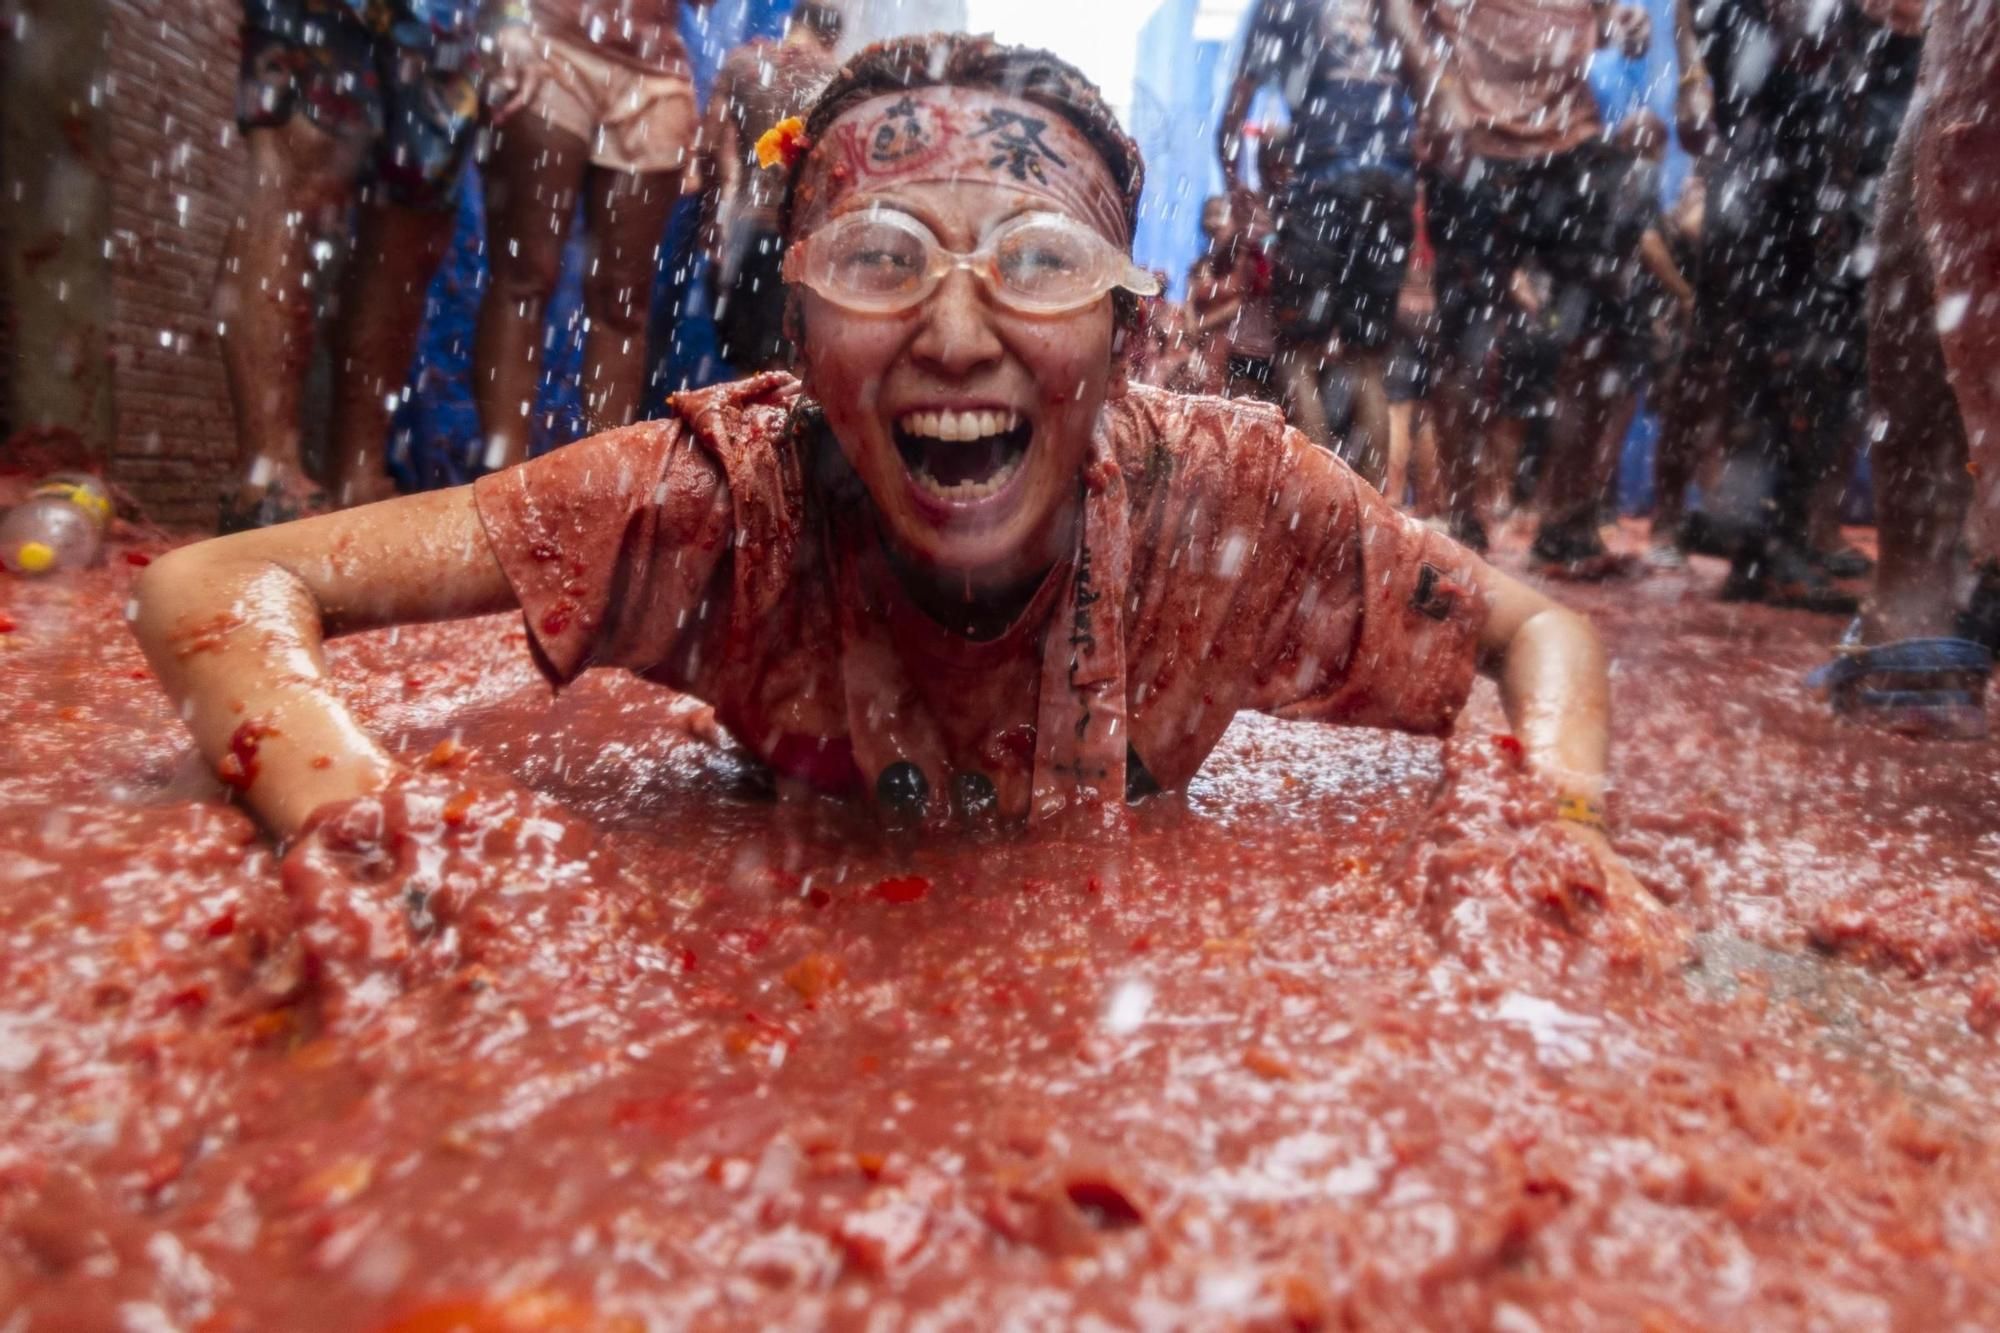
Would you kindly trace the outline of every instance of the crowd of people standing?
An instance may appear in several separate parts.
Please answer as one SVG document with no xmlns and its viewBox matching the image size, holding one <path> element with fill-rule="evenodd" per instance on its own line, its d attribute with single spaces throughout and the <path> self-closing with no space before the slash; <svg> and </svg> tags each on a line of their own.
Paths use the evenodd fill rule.
<svg viewBox="0 0 2000 1333">
<path fill-rule="evenodd" d="M 1672 34 L 1656 34 L 1646 9 L 1598 0 L 1439 2 L 1432 0 L 1261 0 L 1253 12 L 1217 143 L 1227 190 L 1203 215 L 1210 248 L 1191 275 L 1184 356 L 1163 359 L 1184 384 L 1280 401 L 1296 423 L 1398 499 L 1436 510 L 1458 539 L 1483 550 L 1494 515 L 1525 502 L 1539 511 L 1532 552 L 1544 568 L 1589 578 L 1628 568 L 1603 543 L 1621 452 L 1643 393 L 1663 420 L 1656 463 L 1653 564 L 1675 566 L 1692 550 L 1730 557 L 1727 598 L 1850 610 L 1856 599 L 1839 581 L 1867 574 L 1869 562 L 1842 541 L 1837 515 L 1867 428 L 1865 302 L 1871 216 L 1917 69 L 1920 5 L 1804 6 L 1769 0 L 1677 5 Z M 1603 48 L 1636 60 L 1665 35 L 1673 42 L 1678 139 L 1696 163 L 1677 199 L 1661 198 L 1670 127 L 1645 107 L 1611 122 L 1591 89 L 1590 64 Z M 1255 95 L 1268 87 L 1284 97 L 1287 127 L 1250 123 Z M 1260 171 L 1253 186 L 1242 168 L 1255 142 Z M 1242 376 L 1269 348 L 1271 373 Z M 1687 509 L 1698 477 L 1704 507 Z"/>
<path fill-rule="evenodd" d="M 417 350 L 425 291 L 451 240 L 468 160 L 481 158 L 488 279 L 478 311 L 471 375 L 484 471 L 525 460 L 550 337 L 549 312 L 573 229 L 582 228 L 583 408 L 590 427 L 623 425 L 640 413 L 647 377 L 649 312 L 673 209 L 687 195 L 700 195 L 722 356 L 740 370 L 772 365 L 784 357 L 774 202 L 755 162 L 755 142 L 771 125 L 802 108 L 834 73 L 844 14 L 836 0 L 800 0 L 781 38 L 750 40 L 726 59 L 703 115 L 677 0 L 246 0 L 238 112 L 255 184 L 230 234 L 215 297 L 238 428 L 239 480 L 221 507 L 224 532 L 380 499 L 395 489 L 384 461 L 391 413 Z M 318 323 L 322 263 L 353 213 L 352 247 L 329 335 L 332 389 L 325 465 L 311 477 L 302 456 L 302 401 Z"/>
</svg>

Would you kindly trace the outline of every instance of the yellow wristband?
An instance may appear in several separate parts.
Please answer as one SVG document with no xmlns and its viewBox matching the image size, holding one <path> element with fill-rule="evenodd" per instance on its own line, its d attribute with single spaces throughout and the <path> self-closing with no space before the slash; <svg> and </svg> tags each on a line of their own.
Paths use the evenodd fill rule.
<svg viewBox="0 0 2000 1333">
<path fill-rule="evenodd" d="M 1581 796 L 1565 795 L 1558 800 L 1558 815 L 1560 819 L 1600 830 L 1606 826 L 1603 806 L 1598 802 Z"/>
</svg>

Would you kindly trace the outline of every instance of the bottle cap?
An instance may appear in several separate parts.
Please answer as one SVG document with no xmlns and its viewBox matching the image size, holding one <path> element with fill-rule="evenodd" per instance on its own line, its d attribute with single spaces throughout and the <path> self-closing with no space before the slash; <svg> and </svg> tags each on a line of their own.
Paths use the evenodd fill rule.
<svg viewBox="0 0 2000 1333">
<path fill-rule="evenodd" d="M 57 552 L 48 544 L 36 541 L 29 541 L 21 544 L 15 554 L 15 562 L 22 571 L 29 573 L 43 573 L 54 566 Z"/>
</svg>

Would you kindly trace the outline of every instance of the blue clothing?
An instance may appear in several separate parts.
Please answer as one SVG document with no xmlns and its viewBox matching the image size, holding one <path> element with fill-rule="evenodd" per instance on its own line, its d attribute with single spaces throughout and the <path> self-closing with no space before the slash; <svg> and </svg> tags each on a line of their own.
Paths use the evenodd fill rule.
<svg viewBox="0 0 2000 1333">
<path fill-rule="evenodd" d="M 1414 174 L 1415 111 L 1395 74 L 1388 52 L 1374 25 L 1374 0 L 1262 0 L 1252 17 L 1244 47 L 1241 76 L 1280 87 L 1292 119 L 1287 153 L 1300 180 L 1327 179 L 1362 167 Z"/>
</svg>

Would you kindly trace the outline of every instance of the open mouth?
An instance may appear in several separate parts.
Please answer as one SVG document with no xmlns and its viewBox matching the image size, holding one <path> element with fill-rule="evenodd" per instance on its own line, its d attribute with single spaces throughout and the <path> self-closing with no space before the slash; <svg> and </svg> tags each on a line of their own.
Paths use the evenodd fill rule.
<svg viewBox="0 0 2000 1333">
<path fill-rule="evenodd" d="M 968 411 L 923 411 L 904 414 L 892 434 L 909 474 L 923 491 L 941 500 L 959 503 L 976 501 L 997 494 L 1020 472 L 1033 434 L 1032 424 L 1018 413 L 1008 410 L 972 410 Z"/>
</svg>

